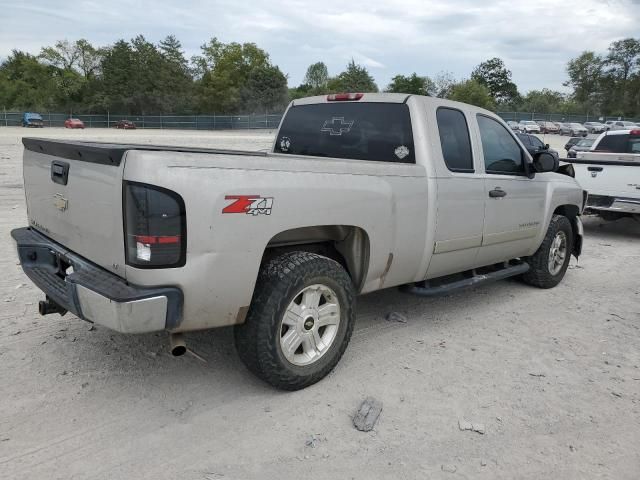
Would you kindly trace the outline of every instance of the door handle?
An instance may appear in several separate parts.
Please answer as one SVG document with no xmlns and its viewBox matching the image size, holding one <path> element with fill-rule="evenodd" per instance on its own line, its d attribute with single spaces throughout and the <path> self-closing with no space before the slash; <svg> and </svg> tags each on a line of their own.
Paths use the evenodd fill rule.
<svg viewBox="0 0 640 480">
<path fill-rule="evenodd" d="M 495 198 L 504 197 L 507 195 L 507 192 L 498 187 L 497 186 L 495 189 L 489 191 L 489 195 L 491 198 Z"/>
<path fill-rule="evenodd" d="M 588 171 L 592 171 L 599 172 L 603 171 L 603 167 L 588 167 Z"/>
</svg>

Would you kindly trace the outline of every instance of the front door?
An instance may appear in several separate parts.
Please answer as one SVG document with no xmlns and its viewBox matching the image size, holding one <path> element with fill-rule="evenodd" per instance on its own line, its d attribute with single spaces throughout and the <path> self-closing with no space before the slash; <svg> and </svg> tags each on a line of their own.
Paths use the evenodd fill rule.
<svg viewBox="0 0 640 480">
<path fill-rule="evenodd" d="M 545 192 L 548 184 L 541 176 L 531 179 L 527 177 L 525 167 L 527 155 L 510 131 L 493 118 L 479 114 L 477 118 L 477 122 L 484 160 L 485 213 L 482 244 L 478 256 L 478 264 L 489 265 L 529 254 L 540 230 L 545 216 Z"/>
</svg>

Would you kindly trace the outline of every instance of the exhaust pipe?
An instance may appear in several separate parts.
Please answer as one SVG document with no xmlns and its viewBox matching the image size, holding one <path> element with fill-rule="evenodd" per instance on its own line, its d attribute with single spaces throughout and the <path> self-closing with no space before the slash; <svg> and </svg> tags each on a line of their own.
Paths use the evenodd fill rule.
<svg viewBox="0 0 640 480">
<path fill-rule="evenodd" d="M 170 353 L 174 356 L 181 356 L 185 354 L 187 349 L 186 348 L 186 343 L 184 337 L 182 333 L 173 333 L 169 335 Z"/>
<path fill-rule="evenodd" d="M 48 297 L 46 297 L 46 300 L 39 302 L 38 309 L 40 314 L 44 316 L 45 315 L 56 313 L 60 314 L 62 316 L 66 314 L 68 311 L 53 301 Z"/>
</svg>

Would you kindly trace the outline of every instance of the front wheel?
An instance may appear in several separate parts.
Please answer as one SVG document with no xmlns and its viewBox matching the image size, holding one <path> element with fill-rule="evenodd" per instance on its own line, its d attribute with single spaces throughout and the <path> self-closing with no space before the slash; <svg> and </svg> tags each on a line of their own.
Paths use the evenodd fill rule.
<svg viewBox="0 0 640 480">
<path fill-rule="evenodd" d="M 553 215 L 552 219 L 544 239 L 537 251 L 530 257 L 527 260 L 530 266 L 529 271 L 523 274 L 522 278 L 525 283 L 541 288 L 552 288 L 560 283 L 564 276 L 568 267 L 573 246 L 573 231 L 571 223 L 567 217 L 560 215 Z"/>
<path fill-rule="evenodd" d="M 341 358 L 349 342 L 354 324 L 355 291 L 350 277 L 340 264 L 326 257 L 307 252 L 289 252 L 268 262 L 261 268 L 250 308 L 245 323 L 235 328 L 235 343 L 240 357 L 249 370 L 268 383 L 282 390 L 298 390 L 318 382 L 332 370 Z"/>
</svg>

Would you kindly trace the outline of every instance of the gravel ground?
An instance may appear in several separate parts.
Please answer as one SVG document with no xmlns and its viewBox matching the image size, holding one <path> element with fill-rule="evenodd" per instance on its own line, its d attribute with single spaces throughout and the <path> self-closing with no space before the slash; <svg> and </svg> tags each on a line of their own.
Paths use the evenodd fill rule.
<svg viewBox="0 0 640 480">
<path fill-rule="evenodd" d="M 321 383 L 299 392 L 285 393 L 271 389 L 246 372 L 234 351 L 231 328 L 188 335 L 189 346 L 203 358 L 168 356 L 165 334 L 126 336 L 84 323 L 72 315 L 40 317 L 35 309 L 40 296 L 17 265 L 9 230 L 26 224 L 21 174 L 22 128 L 0 128 L 0 245 L 5 252 L 1 261 L 0 310 L 0 479 L 198 479 L 297 478 L 307 474 L 319 479 L 424 478 L 539 479 L 640 478 L 640 281 L 640 223 L 628 219 L 610 223 L 586 217 L 584 256 L 572 264 L 562 285 L 546 292 L 509 280 L 438 299 L 411 297 L 392 289 L 360 297 L 356 328 L 351 344 L 336 370 Z M 27 133 L 42 136 L 256 149 L 269 148 L 272 132 L 78 131 L 46 129 Z M 384 403 L 377 427 L 367 434 L 354 429 L 350 418 L 368 395 Z M 548 135 L 546 140 L 559 150 L 567 139 Z M 384 320 L 389 312 L 398 312 L 395 322 Z"/>
</svg>

